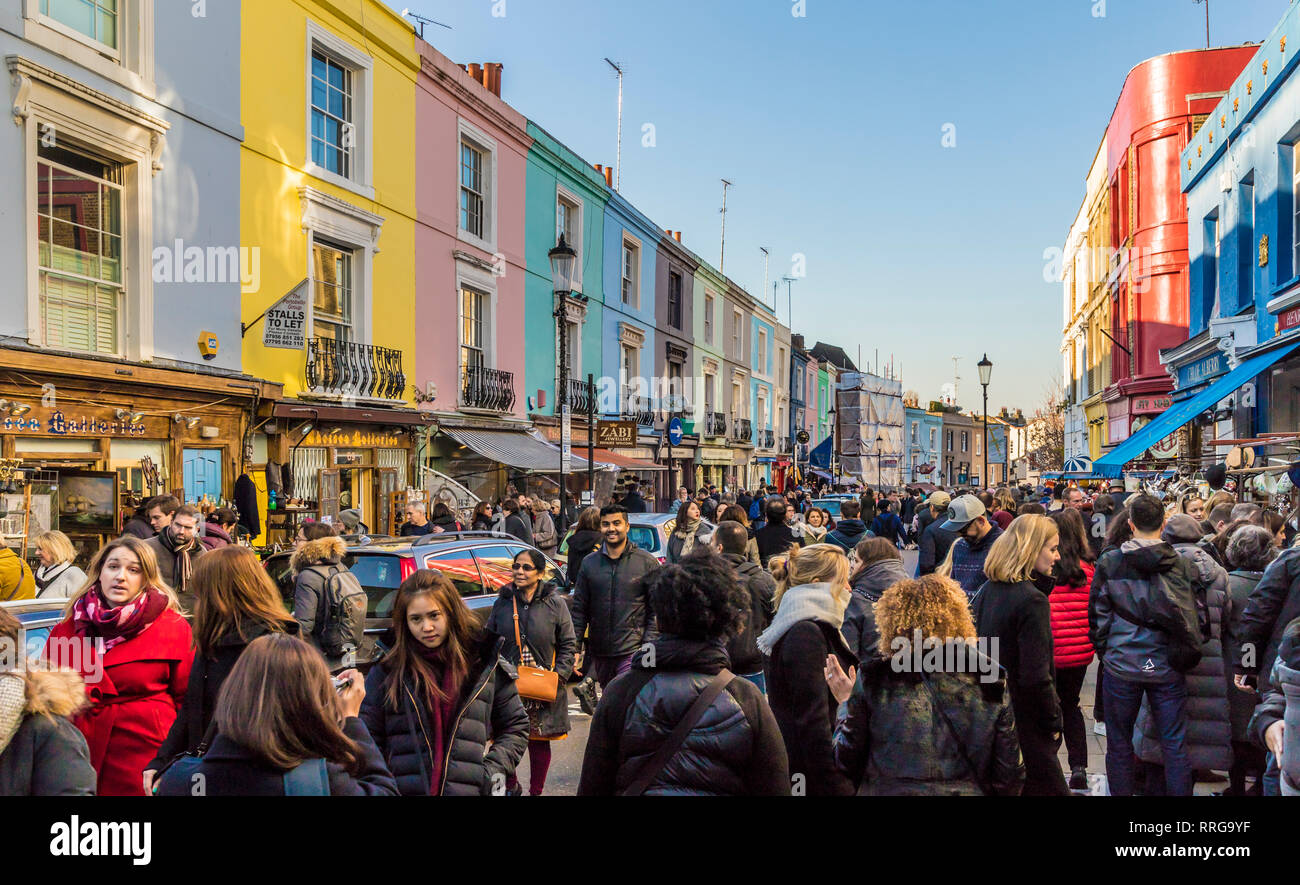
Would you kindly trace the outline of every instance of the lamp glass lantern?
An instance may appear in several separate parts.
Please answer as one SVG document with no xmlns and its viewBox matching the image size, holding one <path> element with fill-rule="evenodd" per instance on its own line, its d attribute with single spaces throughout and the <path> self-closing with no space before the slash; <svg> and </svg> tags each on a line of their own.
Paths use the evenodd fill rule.
<svg viewBox="0 0 1300 885">
<path fill-rule="evenodd" d="M 574 290 L 574 274 L 576 267 L 576 252 L 566 242 L 563 234 L 561 234 L 558 244 L 547 253 L 551 266 L 554 292 L 566 295 Z"/>
<path fill-rule="evenodd" d="M 988 386 L 990 383 L 993 364 L 985 354 L 983 358 L 977 365 L 979 373 L 980 382 L 982 386 Z"/>
</svg>

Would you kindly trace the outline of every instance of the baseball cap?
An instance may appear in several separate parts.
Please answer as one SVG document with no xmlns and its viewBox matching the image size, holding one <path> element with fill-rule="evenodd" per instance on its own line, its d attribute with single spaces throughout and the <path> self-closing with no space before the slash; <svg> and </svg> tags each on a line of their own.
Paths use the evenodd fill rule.
<svg viewBox="0 0 1300 885">
<path fill-rule="evenodd" d="M 963 495 L 951 501 L 948 509 L 947 520 L 940 528 L 950 531 L 959 531 L 965 528 L 970 522 L 986 513 L 984 505 L 974 495 Z"/>
<path fill-rule="evenodd" d="M 938 489 L 927 498 L 925 503 L 930 506 L 942 509 L 947 508 L 951 501 L 951 496 L 946 492 Z"/>
</svg>

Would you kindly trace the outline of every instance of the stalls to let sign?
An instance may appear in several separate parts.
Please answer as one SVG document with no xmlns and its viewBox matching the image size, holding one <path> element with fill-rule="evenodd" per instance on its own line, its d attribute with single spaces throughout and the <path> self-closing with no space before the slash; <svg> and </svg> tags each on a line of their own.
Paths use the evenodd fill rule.
<svg viewBox="0 0 1300 885">
<path fill-rule="evenodd" d="M 263 346 L 270 347 L 300 350 L 304 348 L 307 313 L 307 301 L 308 289 L 307 280 L 303 280 L 300 284 L 269 308 L 266 314 L 263 339 Z"/>
</svg>

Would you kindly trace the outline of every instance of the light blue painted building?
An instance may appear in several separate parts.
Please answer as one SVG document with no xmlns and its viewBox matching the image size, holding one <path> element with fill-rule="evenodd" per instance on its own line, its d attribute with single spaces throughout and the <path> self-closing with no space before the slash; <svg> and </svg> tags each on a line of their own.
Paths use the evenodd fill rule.
<svg viewBox="0 0 1300 885">
<path fill-rule="evenodd" d="M 647 429 L 653 424 L 652 378 L 656 369 L 655 299 L 656 295 L 656 269 L 661 232 L 657 226 L 616 192 L 610 191 L 604 214 L 604 259 L 603 365 L 604 375 L 618 384 L 607 384 L 600 392 L 600 411 L 607 415 L 636 415 L 640 426 Z"/>
</svg>

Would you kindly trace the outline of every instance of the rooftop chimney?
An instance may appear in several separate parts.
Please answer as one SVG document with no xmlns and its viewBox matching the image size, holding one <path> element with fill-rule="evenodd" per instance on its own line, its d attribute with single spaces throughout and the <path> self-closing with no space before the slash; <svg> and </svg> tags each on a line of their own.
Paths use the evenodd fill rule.
<svg viewBox="0 0 1300 885">
<path fill-rule="evenodd" d="M 499 63 L 472 63 L 458 65 L 458 67 L 486 89 L 499 98 L 501 94 L 501 79 L 503 64 Z"/>
<path fill-rule="evenodd" d="M 680 231 L 675 231 L 673 234 L 675 240 L 680 244 L 682 240 L 682 236 Z"/>
<path fill-rule="evenodd" d="M 608 187 L 612 189 L 613 187 L 613 167 L 604 167 L 603 172 Z"/>
</svg>

